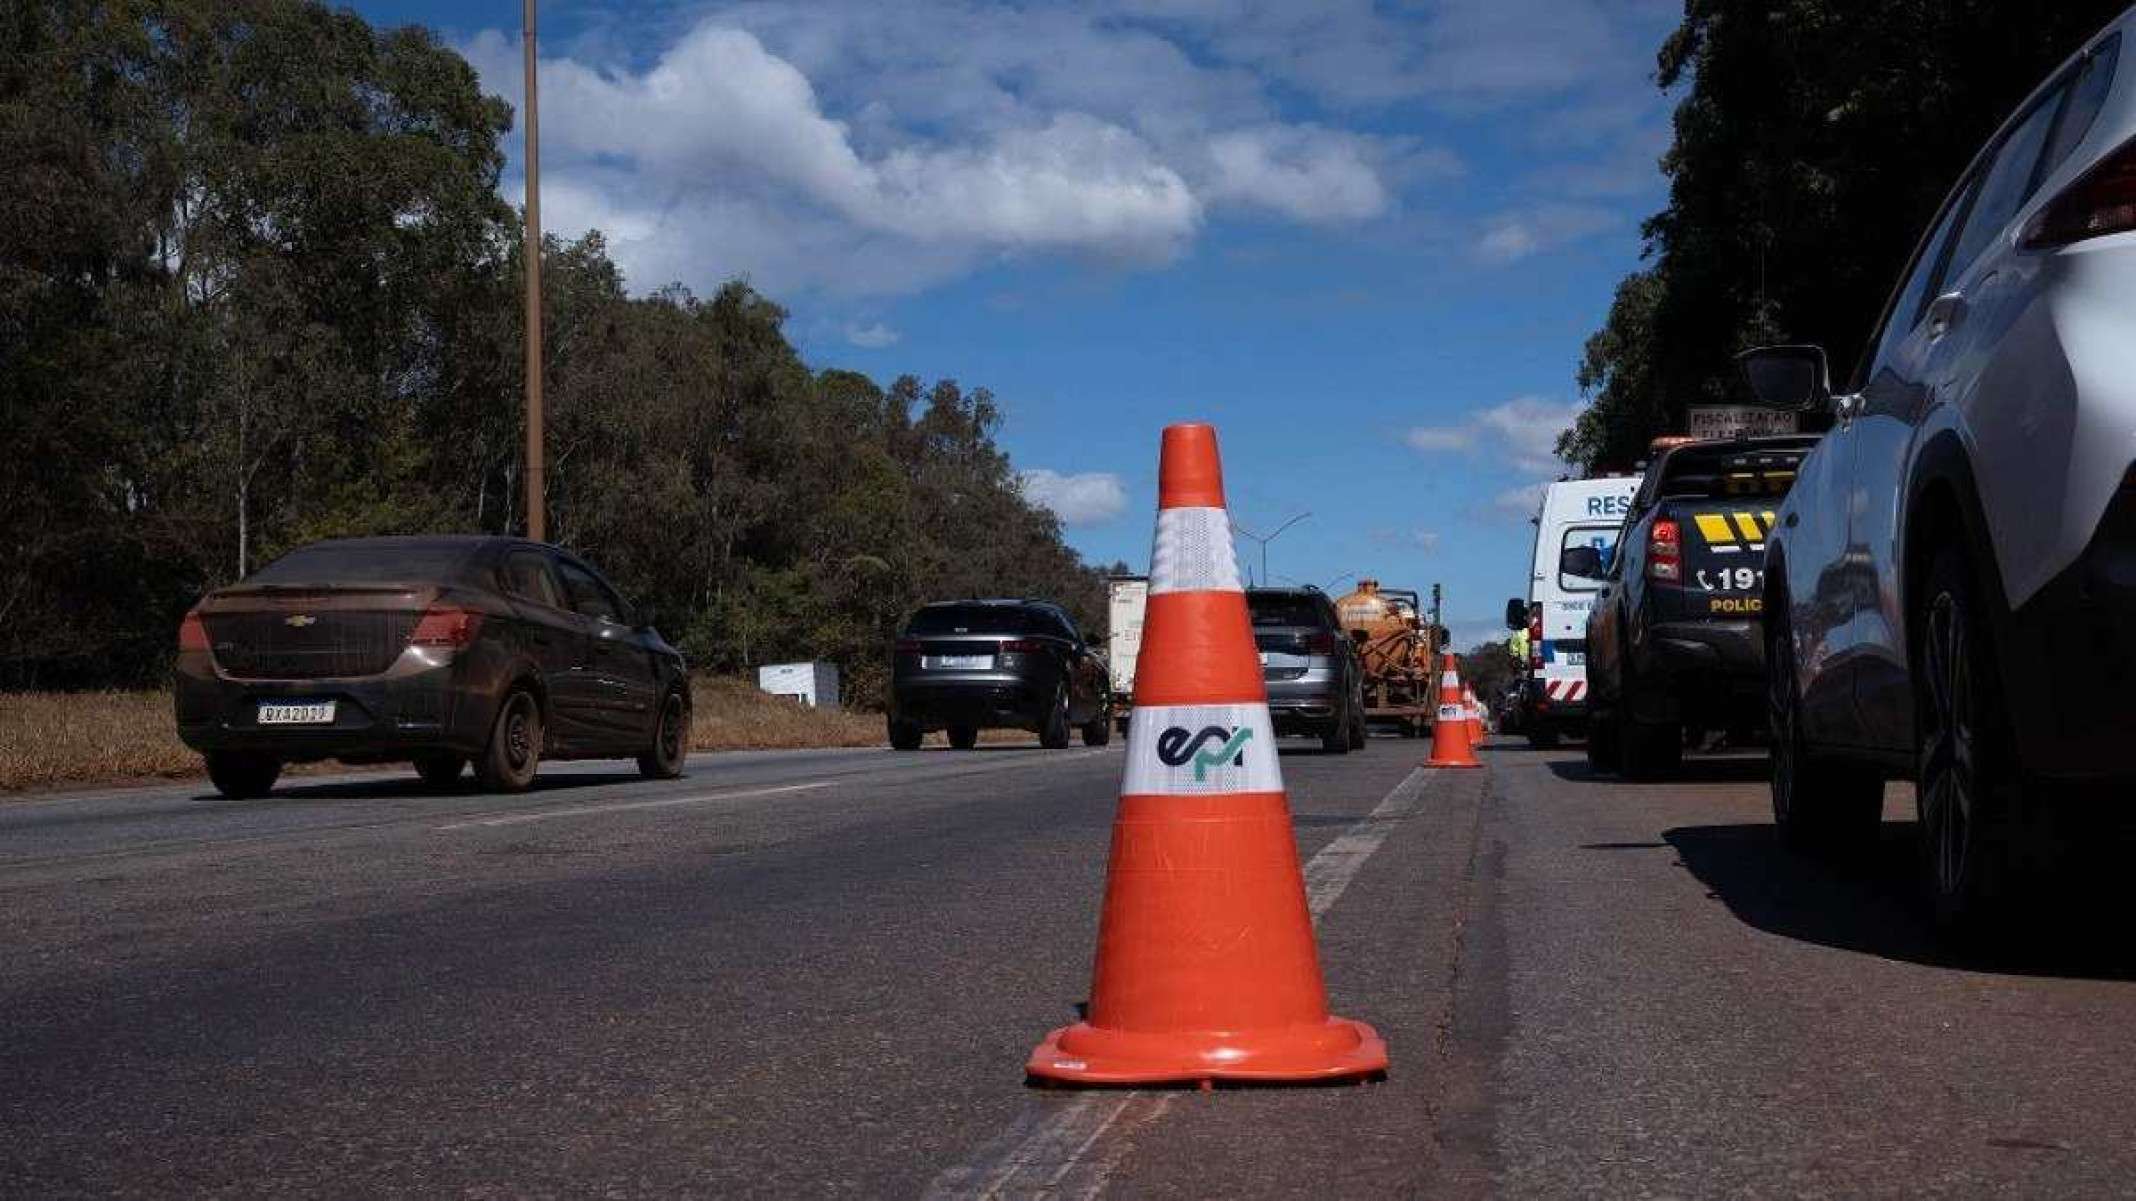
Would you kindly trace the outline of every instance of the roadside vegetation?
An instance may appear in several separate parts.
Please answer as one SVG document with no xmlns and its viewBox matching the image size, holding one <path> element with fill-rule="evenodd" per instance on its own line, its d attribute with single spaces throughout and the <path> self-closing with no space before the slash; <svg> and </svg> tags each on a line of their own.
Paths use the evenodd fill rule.
<svg viewBox="0 0 2136 1201">
<path fill-rule="evenodd" d="M 0 445 L 0 689 L 152 688 L 163 681 L 180 615 L 202 594 L 309 540 L 355 534 L 522 529 L 521 221 L 497 192 L 513 115 L 458 55 L 420 27 L 377 31 L 353 13 L 299 0 L 41 0 L 0 12 L 0 163 Z M 1052 596 L 1093 625 L 1102 613 L 1102 578 L 1064 545 L 1055 518 L 1026 501 L 995 438 L 1004 408 L 986 389 L 904 374 L 889 382 L 805 363 L 783 332 L 784 311 L 740 282 L 702 298 L 677 285 L 633 297 L 597 232 L 544 251 L 549 535 L 602 567 L 704 671 L 739 674 L 761 663 L 825 658 L 840 665 L 851 699 L 874 702 L 897 621 L 924 599 L 997 593 Z M 99 697 L 9 703 L 41 712 L 104 714 Z M 125 764 L 156 771 L 158 731 Z"/>
<path fill-rule="evenodd" d="M 1661 163 L 1670 184 L 1669 204 L 1644 225 L 1646 267 L 1622 280 L 1605 324 L 1586 344 L 1577 381 L 1592 403 L 1558 445 L 1561 457 L 1590 469 L 1622 469 L 1641 459 L 1652 436 L 1682 429 L 1686 406 L 1739 401 L 1732 356 L 1758 343 L 1815 342 L 1830 349 L 1835 376 L 1850 372 L 1916 240 L 1972 156 L 2033 87 L 2126 5 L 2126 0 L 2070 0 L 2041 6 L 1993 0 L 1687 0 L 1683 22 L 1658 51 L 1656 81 L 1664 89 L 1682 88 L 1671 146 Z"/>
<path fill-rule="evenodd" d="M 201 759 L 176 737 L 170 695 L 158 689 L 0 694 L 0 792 L 74 783 L 196 777 L 202 773 Z M 701 677 L 693 681 L 694 711 L 692 746 L 697 751 L 872 746 L 885 743 L 881 716 L 848 710 L 814 709 L 758 691 L 750 681 L 734 677 Z M 292 773 L 347 770 L 333 762 L 292 769 Z"/>
</svg>

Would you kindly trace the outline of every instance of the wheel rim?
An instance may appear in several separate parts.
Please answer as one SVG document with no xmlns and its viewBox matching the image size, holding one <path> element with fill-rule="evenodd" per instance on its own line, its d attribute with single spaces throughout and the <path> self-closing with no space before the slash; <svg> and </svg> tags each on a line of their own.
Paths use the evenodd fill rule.
<svg viewBox="0 0 2136 1201">
<path fill-rule="evenodd" d="M 678 761 L 682 754 L 682 740 L 681 703 L 679 697 L 671 696 L 663 708 L 660 748 L 663 759 L 670 763 Z"/>
<path fill-rule="evenodd" d="M 1928 692 L 1920 778 L 1922 834 L 1936 888 L 1942 895 L 1953 896 L 1961 890 L 1972 828 L 1977 781 L 1975 770 L 1975 733 L 1972 722 L 1972 687 L 1966 645 L 1965 615 L 1952 594 L 1944 592 L 1932 602 L 1924 630 L 1924 679 Z"/>
<path fill-rule="evenodd" d="M 505 733 L 505 750 L 508 764 L 516 772 L 524 770 L 534 760 L 535 719 L 529 699 L 522 695 L 514 699 L 507 721 Z"/>
</svg>

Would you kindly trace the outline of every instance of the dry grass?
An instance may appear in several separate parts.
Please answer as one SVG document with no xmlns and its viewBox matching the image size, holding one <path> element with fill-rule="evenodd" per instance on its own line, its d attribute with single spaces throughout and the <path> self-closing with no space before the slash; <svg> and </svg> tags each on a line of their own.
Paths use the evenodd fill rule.
<svg viewBox="0 0 2136 1201">
<path fill-rule="evenodd" d="M 0 791 L 84 781 L 198 775 L 201 771 L 201 759 L 177 738 L 170 695 L 161 691 L 116 691 L 112 692 L 0 694 Z"/>
<path fill-rule="evenodd" d="M 200 758 L 177 738 L 170 695 L 161 691 L 120 691 L 114 692 L 0 694 L 0 791 L 147 778 L 197 777 L 203 773 Z M 809 709 L 759 692 L 745 680 L 721 677 L 696 680 L 692 747 L 697 750 L 764 749 L 880 745 L 886 738 L 881 715 Z M 330 762 L 312 770 L 341 770 Z"/>
<path fill-rule="evenodd" d="M 763 693 L 747 680 L 731 677 L 701 677 L 694 681 L 693 749 L 700 750 L 811 748 L 884 745 L 887 731 L 881 714 L 807 708 L 793 701 Z"/>
</svg>

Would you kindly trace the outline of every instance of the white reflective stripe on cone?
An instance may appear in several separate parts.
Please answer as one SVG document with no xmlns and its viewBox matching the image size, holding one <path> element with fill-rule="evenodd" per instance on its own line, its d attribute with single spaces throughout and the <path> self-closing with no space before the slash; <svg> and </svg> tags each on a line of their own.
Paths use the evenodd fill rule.
<svg viewBox="0 0 2136 1201">
<path fill-rule="evenodd" d="M 1283 791 L 1282 776 L 1268 710 L 1264 704 L 1225 704 L 1221 705 L 1137 706 L 1132 711 L 1126 764 L 1121 791 L 1127 795 L 1208 795 Z"/>
<path fill-rule="evenodd" d="M 1148 594 L 1194 591 L 1242 591 L 1228 516 L 1223 508 L 1187 507 L 1159 509 L 1154 542 Z"/>
</svg>

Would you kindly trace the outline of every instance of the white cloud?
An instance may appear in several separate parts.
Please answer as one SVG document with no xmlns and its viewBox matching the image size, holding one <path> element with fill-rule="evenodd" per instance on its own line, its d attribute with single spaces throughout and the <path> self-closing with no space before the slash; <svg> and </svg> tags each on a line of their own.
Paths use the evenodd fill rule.
<svg viewBox="0 0 2136 1201">
<path fill-rule="evenodd" d="M 1489 512 L 1501 517 L 1521 521 L 1528 521 L 1539 513 L 1544 495 L 1551 481 L 1546 480 L 1501 491 L 1492 497 L 1487 507 Z"/>
<path fill-rule="evenodd" d="M 1379 172 L 1369 160 L 1376 154 L 1369 139 L 1308 126 L 1265 126 L 1219 134 L 1210 140 L 1208 150 L 1214 171 L 1203 193 L 1212 201 L 1235 200 L 1256 205 L 1303 222 L 1346 221 L 1376 216 L 1388 207 L 1391 198 Z"/>
<path fill-rule="evenodd" d="M 1486 264 L 1508 264 L 1618 226 L 1623 220 L 1622 215 L 1612 210 L 1589 205 L 1544 204 L 1525 209 L 1504 213 L 1487 219 L 1475 247 L 1475 256 Z"/>
<path fill-rule="evenodd" d="M 1026 499 L 1053 512 L 1065 526 L 1081 526 L 1097 524 L 1114 519 L 1125 509 L 1127 499 L 1124 484 L 1118 475 L 1106 472 L 1065 474 L 1041 468 L 1022 471 L 1019 476 L 1020 488 Z"/>
<path fill-rule="evenodd" d="M 881 349 L 896 344 L 902 336 L 898 331 L 879 321 L 867 326 L 848 325 L 844 331 L 846 340 L 854 346 L 866 349 Z"/>
<path fill-rule="evenodd" d="M 1373 531 L 1372 540 L 1379 545 L 1421 551 L 1428 553 L 1436 551 L 1441 543 L 1441 535 L 1436 531 L 1417 528 L 1402 529 L 1385 528 Z"/>
<path fill-rule="evenodd" d="M 1403 434 L 1405 443 L 1421 453 L 1473 452 L 1493 460 L 1505 462 L 1524 475 L 1557 474 L 1566 468 L 1554 451 L 1559 435 L 1575 421 L 1583 406 L 1577 402 L 1558 402 L 1535 396 L 1521 396 L 1477 411 L 1467 421 L 1455 426 L 1415 426 Z"/>
</svg>

